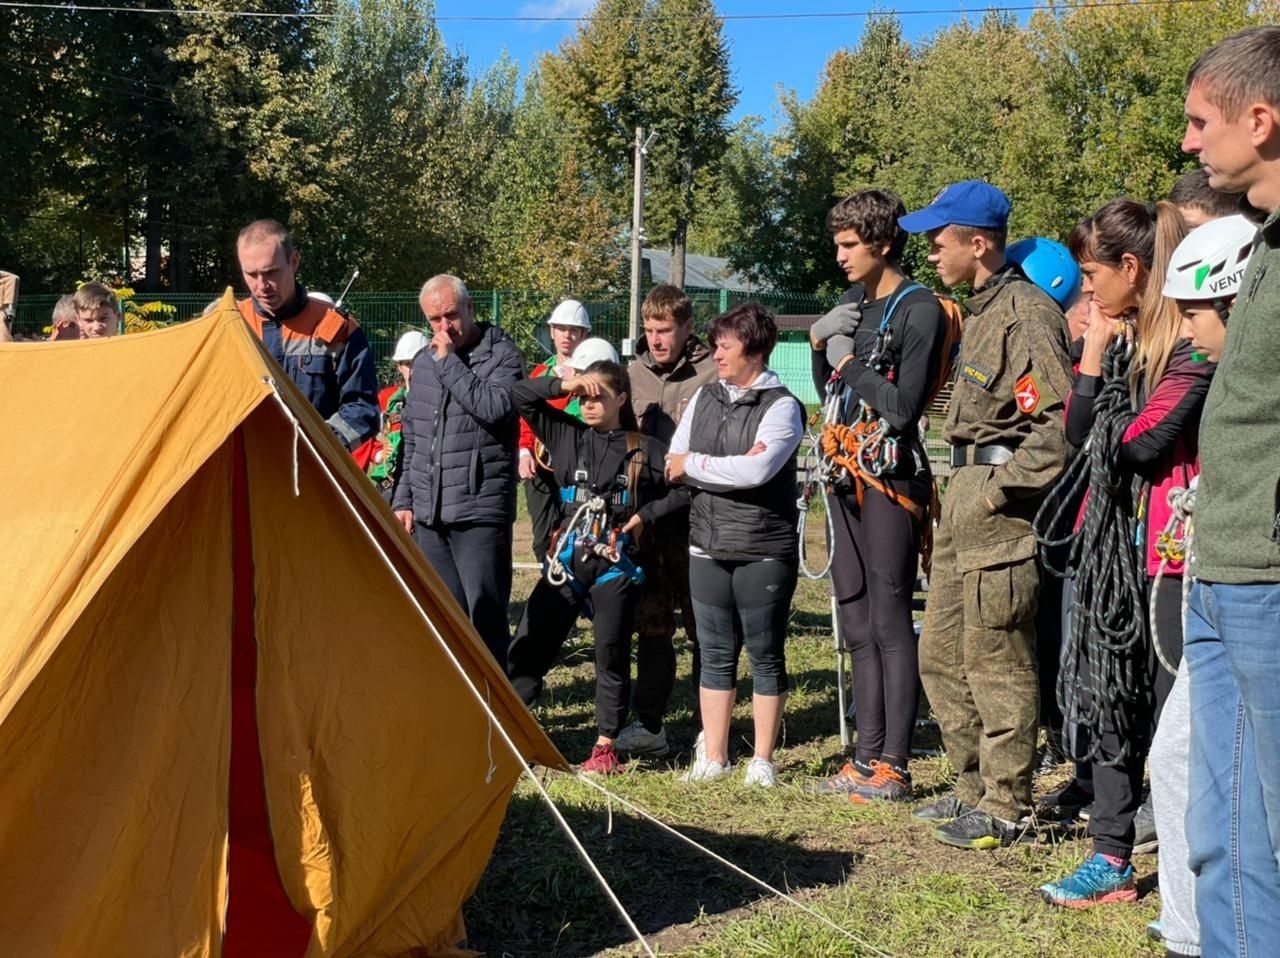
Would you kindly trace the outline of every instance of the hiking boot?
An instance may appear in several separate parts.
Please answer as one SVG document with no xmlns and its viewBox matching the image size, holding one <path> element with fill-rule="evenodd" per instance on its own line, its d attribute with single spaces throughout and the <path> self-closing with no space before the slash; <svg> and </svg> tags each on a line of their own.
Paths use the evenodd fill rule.
<svg viewBox="0 0 1280 958">
<path fill-rule="evenodd" d="M 1081 810 L 1093 802 L 1094 794 L 1091 788 L 1086 788 L 1074 777 L 1057 789 L 1045 795 L 1038 804 L 1037 813 L 1043 818 L 1066 820 L 1079 817 Z"/>
<path fill-rule="evenodd" d="M 579 766 L 579 771 L 584 773 L 591 774 L 607 775 L 618 774 L 624 771 L 624 766 L 617 754 L 613 745 L 607 744 L 596 744 L 592 749 L 590 757 Z"/>
<path fill-rule="evenodd" d="M 859 761 L 846 761 L 837 773 L 813 786 L 812 791 L 822 794 L 837 794 L 846 796 L 852 793 L 854 789 L 861 785 L 865 785 L 871 779 L 875 772 L 874 761 L 868 766 Z"/>
<path fill-rule="evenodd" d="M 776 771 L 774 764 L 770 761 L 759 757 L 753 757 L 747 766 L 743 782 L 744 786 L 773 787 L 777 784 Z"/>
<path fill-rule="evenodd" d="M 1036 776 L 1054 773 L 1063 764 L 1068 761 L 1068 758 L 1054 735 L 1050 735 L 1049 739 L 1043 747 L 1038 751 L 1037 763 L 1033 773 Z"/>
<path fill-rule="evenodd" d="M 1039 891 L 1043 899 L 1048 903 L 1070 908 L 1082 909 L 1101 904 L 1124 902 L 1129 903 L 1136 902 L 1137 897 L 1134 868 L 1127 861 L 1122 868 L 1113 864 L 1103 855 L 1095 853 L 1084 861 L 1075 871 L 1061 880 L 1040 886 Z"/>
<path fill-rule="evenodd" d="M 1155 853 L 1158 849 L 1158 839 L 1153 808 L 1149 799 L 1137 809 L 1134 819 L 1134 827 L 1133 854 L 1148 854 Z"/>
<path fill-rule="evenodd" d="M 1001 820 L 987 813 L 974 809 L 946 824 L 934 828 L 933 837 L 939 841 L 955 847 L 980 850 L 987 850 L 1008 846 L 1013 844 L 1034 842 L 1036 838 L 1029 825 Z"/>
<path fill-rule="evenodd" d="M 906 770 L 897 768 L 885 762 L 872 762 L 875 769 L 873 776 L 864 784 L 856 787 L 849 795 L 849 801 L 854 804 L 870 804 L 876 801 L 907 802 L 913 798 L 910 775 Z"/>
<path fill-rule="evenodd" d="M 665 728 L 660 728 L 658 732 L 651 732 L 639 722 L 635 722 L 623 729 L 615 739 L 614 746 L 617 751 L 633 755 L 642 755 L 656 758 L 668 755 L 669 747 Z"/>
<path fill-rule="evenodd" d="M 912 818 L 934 824 L 943 824 L 954 820 L 974 811 L 974 807 L 961 801 L 952 793 L 913 809 L 911 813 Z"/>
<path fill-rule="evenodd" d="M 709 782 L 722 778 L 729 773 L 732 767 L 731 763 L 720 764 L 710 760 L 704 755 L 696 758 L 691 767 L 680 777 L 680 781 L 688 783 Z"/>
</svg>

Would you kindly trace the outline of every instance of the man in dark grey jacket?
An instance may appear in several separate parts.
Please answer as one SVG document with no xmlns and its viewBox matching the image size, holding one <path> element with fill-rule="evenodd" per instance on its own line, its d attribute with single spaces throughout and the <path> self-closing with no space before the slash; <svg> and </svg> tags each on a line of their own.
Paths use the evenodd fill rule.
<svg viewBox="0 0 1280 958">
<path fill-rule="evenodd" d="M 402 411 L 402 468 L 392 501 L 395 512 L 462 607 L 498 662 L 504 665 L 510 636 L 507 616 L 512 580 L 512 527 L 515 515 L 517 421 L 510 392 L 511 384 L 524 377 L 523 360 L 513 341 L 499 327 L 475 322 L 473 305 L 465 284 L 455 276 L 437 275 L 424 285 L 418 302 L 434 337 L 413 363 L 413 383 Z"/>
</svg>

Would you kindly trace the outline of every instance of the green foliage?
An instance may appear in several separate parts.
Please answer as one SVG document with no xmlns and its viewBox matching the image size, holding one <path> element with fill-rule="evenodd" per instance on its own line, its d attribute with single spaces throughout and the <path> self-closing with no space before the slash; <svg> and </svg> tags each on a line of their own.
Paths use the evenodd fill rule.
<svg viewBox="0 0 1280 958">
<path fill-rule="evenodd" d="M 712 183 L 726 149 L 727 117 L 737 99 L 731 84 L 727 49 L 712 0 L 600 0 L 594 12 L 557 54 L 543 58 L 541 68 L 549 108 L 564 123 L 564 149 L 573 151 L 616 222 L 627 223 L 631 207 L 635 127 L 640 126 L 656 135 L 646 166 L 646 236 L 657 245 L 668 245 L 673 251 L 673 273 L 681 283 L 688 230 L 698 208 L 698 194 Z"/>
<path fill-rule="evenodd" d="M 146 292 L 219 288 L 238 279 L 233 237 L 251 219 L 270 215 L 289 224 L 303 250 L 303 281 L 331 292 L 357 266 L 365 289 L 415 288 L 433 272 L 456 271 L 477 288 L 537 288 L 516 319 L 533 324 L 561 295 L 609 299 L 625 288 L 635 126 L 657 133 L 648 158 L 646 233 L 651 244 L 670 247 L 678 271 L 686 248 L 723 256 L 765 287 L 828 294 L 844 284 L 822 221 L 839 196 L 871 184 L 894 189 L 912 207 L 927 203 L 947 181 L 989 177 L 1014 199 L 1012 234 L 1064 236 L 1079 218 L 1116 195 L 1157 198 L 1194 162 L 1180 151 L 1185 71 L 1199 51 L 1245 25 L 1277 21 L 1280 0 L 1098 7 L 1079 0 L 1052 0 L 1024 26 L 999 13 L 964 19 L 912 44 L 894 14 L 876 14 L 824 65 L 817 91 L 808 102 L 783 92 L 777 131 L 748 116 L 730 130 L 727 119 L 736 101 L 727 46 L 713 0 L 601 0 L 572 36 L 523 79 L 507 58 L 479 72 L 445 45 L 431 0 L 254 0 L 261 13 L 336 13 L 335 19 L 105 13 L 75 8 L 0 10 L 7 131 L 0 141 L 0 264 L 21 273 L 25 292 L 68 289 L 79 276 L 103 276 Z M 235 10 L 238 0 L 192 0 L 182 8 L 207 13 Z M 928 279 L 918 240 L 908 251 L 919 276 Z"/>
</svg>

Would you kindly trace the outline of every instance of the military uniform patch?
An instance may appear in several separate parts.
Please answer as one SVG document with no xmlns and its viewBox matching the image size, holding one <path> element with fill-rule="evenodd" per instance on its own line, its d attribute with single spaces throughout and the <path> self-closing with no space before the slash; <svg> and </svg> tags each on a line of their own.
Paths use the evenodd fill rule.
<svg viewBox="0 0 1280 958">
<path fill-rule="evenodd" d="M 972 363 L 963 363 L 960 369 L 960 377 L 986 390 L 990 388 L 994 377 L 991 372 Z"/>
<path fill-rule="evenodd" d="M 1042 392 L 1039 381 L 1033 372 L 1029 372 L 1016 382 L 1014 390 L 1014 396 L 1018 407 L 1021 412 L 1028 415 L 1033 414 L 1039 407 L 1042 397 Z"/>
</svg>

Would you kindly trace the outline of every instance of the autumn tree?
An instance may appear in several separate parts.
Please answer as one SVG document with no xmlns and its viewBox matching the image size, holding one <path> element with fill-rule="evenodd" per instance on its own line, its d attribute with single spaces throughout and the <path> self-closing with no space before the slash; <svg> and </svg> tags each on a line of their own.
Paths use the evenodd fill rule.
<svg viewBox="0 0 1280 958">
<path fill-rule="evenodd" d="M 682 283 L 689 224 L 696 215 L 699 189 L 709 185 L 725 149 L 728 116 L 737 99 L 730 81 L 727 49 L 712 0 L 603 0 L 558 53 L 544 58 L 541 67 L 551 108 L 563 118 L 566 135 L 573 138 L 575 152 L 614 215 L 620 218 L 630 211 L 634 130 L 639 125 L 657 135 L 647 165 L 646 233 L 672 249 L 672 281 Z"/>
</svg>

